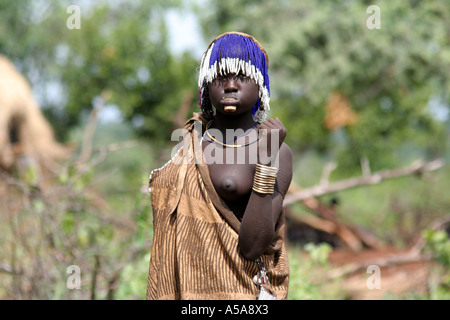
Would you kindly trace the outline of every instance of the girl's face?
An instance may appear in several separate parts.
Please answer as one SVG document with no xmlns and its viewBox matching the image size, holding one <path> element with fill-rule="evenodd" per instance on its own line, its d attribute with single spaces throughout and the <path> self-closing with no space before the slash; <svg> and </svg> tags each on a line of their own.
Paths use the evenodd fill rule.
<svg viewBox="0 0 450 320">
<path fill-rule="evenodd" d="M 240 115 L 249 112 L 251 112 L 259 97 L 259 88 L 255 81 L 249 77 L 239 74 L 227 74 L 229 75 L 219 76 L 209 84 L 208 88 L 209 90 L 209 96 L 212 106 L 216 108 L 216 112 L 228 115 Z M 235 106 L 235 111 L 229 111 L 234 108 L 228 108 L 231 106 Z"/>
</svg>

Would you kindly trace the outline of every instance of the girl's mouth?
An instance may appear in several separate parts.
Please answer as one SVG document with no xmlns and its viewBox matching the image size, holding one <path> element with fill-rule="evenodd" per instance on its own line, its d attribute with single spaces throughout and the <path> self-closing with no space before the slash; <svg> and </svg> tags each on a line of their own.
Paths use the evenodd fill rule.
<svg viewBox="0 0 450 320">
<path fill-rule="evenodd" d="M 237 110 L 237 106 L 236 106 L 239 102 L 239 100 L 233 97 L 224 97 L 221 102 L 224 106 L 224 111 L 227 112 L 233 113 L 234 112 Z"/>
</svg>

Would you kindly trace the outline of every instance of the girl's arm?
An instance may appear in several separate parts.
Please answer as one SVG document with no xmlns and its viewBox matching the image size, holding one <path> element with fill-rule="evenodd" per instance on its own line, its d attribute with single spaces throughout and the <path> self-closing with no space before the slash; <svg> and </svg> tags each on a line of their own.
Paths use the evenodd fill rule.
<svg viewBox="0 0 450 320">
<path fill-rule="evenodd" d="M 264 194 L 256 192 L 252 190 L 241 224 L 239 232 L 239 245 L 241 252 L 246 259 L 253 260 L 258 259 L 269 246 L 272 242 L 275 232 L 275 228 L 281 212 L 284 198 L 292 179 L 292 153 L 289 147 L 283 142 L 286 134 L 286 130 L 281 122 L 277 119 L 271 119 L 261 124 L 260 129 L 261 134 L 259 143 L 258 158 L 258 163 L 269 166 L 278 166 L 278 171 L 276 181 L 276 187 L 273 194 Z M 271 139 L 278 139 L 278 150 L 271 150 Z M 270 157 L 262 157 L 265 153 Z M 276 135 L 274 130 L 278 130 Z"/>
</svg>

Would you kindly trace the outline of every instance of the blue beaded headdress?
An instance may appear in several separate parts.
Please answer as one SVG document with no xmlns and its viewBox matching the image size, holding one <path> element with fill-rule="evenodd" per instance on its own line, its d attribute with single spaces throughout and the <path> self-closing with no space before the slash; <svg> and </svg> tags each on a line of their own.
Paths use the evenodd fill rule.
<svg viewBox="0 0 450 320">
<path fill-rule="evenodd" d="M 268 59 L 267 54 L 257 40 L 251 36 L 243 33 L 233 32 L 229 32 L 221 35 L 212 41 L 203 55 L 201 60 L 198 83 L 200 98 L 200 105 L 203 111 L 207 113 L 212 113 L 208 96 L 207 85 L 213 81 L 217 76 L 232 73 L 238 74 L 240 73 L 253 79 L 259 87 L 259 98 L 252 111 L 255 121 L 260 123 L 264 121 L 266 117 L 266 112 L 270 110 L 269 102 L 270 98 L 270 92 L 268 70 Z M 207 115 L 212 117 L 212 114 Z"/>
</svg>

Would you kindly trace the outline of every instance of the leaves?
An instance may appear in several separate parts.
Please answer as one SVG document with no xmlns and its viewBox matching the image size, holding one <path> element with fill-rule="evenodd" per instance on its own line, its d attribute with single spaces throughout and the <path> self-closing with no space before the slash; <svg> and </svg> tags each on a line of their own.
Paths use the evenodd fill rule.
<svg viewBox="0 0 450 320">
<path fill-rule="evenodd" d="M 180 57 L 173 57 L 168 48 L 168 33 L 164 14 L 167 9 L 179 6 L 179 1 L 117 1 L 113 5 L 103 0 L 94 4 L 81 6 L 81 29 L 68 29 L 65 24 L 69 16 L 66 10 L 70 3 L 63 1 L 59 2 L 41 1 L 42 8 L 34 5 L 30 0 L 20 2 L 4 0 L 5 9 L 0 12 L 1 29 L 0 34 L 0 51 L 10 57 L 32 83 L 34 89 L 39 90 L 41 106 L 47 116 L 51 121 L 59 139 L 64 141 L 68 136 L 68 129 L 80 124 L 83 119 L 93 108 L 93 100 L 101 94 L 107 104 L 117 106 L 126 120 L 130 121 L 142 116 L 146 121 L 136 128 L 139 133 L 159 139 L 169 136 L 172 129 L 174 116 L 178 109 L 185 91 L 196 92 L 195 69 L 198 61 L 187 54 Z M 58 100 L 52 99 L 48 92 L 58 91 Z"/>
<path fill-rule="evenodd" d="M 436 95 L 448 107 L 450 101 L 448 96 L 441 95 L 449 89 L 450 81 L 446 75 L 450 70 L 448 59 L 450 51 L 448 32 L 449 11 L 444 9 L 446 0 L 426 2 L 403 1 L 399 2 L 377 1 L 381 14 L 381 29 L 369 30 L 366 25 L 368 4 L 363 1 L 347 1 L 343 2 L 321 1 L 302 2 L 286 1 L 247 2 L 241 6 L 233 1 L 213 1 L 213 14 L 199 15 L 206 37 L 211 39 L 223 32 L 236 29 L 250 33 L 258 39 L 268 52 L 270 60 L 271 84 L 273 116 L 279 116 L 288 129 L 287 143 L 294 149 L 301 150 L 313 148 L 339 159 L 341 168 L 357 168 L 362 157 L 369 158 L 374 169 L 381 169 L 392 165 L 397 150 L 406 140 L 416 143 L 428 153 L 424 140 L 432 141 L 435 157 L 437 150 L 443 151 L 442 143 L 445 139 L 444 123 L 437 121 L 430 112 L 428 104 Z M 342 138 L 337 146 L 335 136 L 338 131 L 328 131 L 323 125 L 325 107 L 332 92 L 338 92 L 348 97 L 351 107 L 358 117 L 358 122 L 338 130 Z"/>
<path fill-rule="evenodd" d="M 436 260 L 440 263 L 446 268 L 450 268 L 450 240 L 445 230 L 437 230 L 427 229 L 422 232 L 422 235 L 426 242 L 426 250 L 430 251 Z"/>
<path fill-rule="evenodd" d="M 305 251 L 309 253 L 311 258 L 312 262 L 315 263 L 322 265 L 327 265 L 328 263 L 328 256 L 331 252 L 332 251 L 332 247 L 327 243 L 321 243 L 317 245 L 313 243 L 309 243 L 304 246 Z"/>
</svg>

